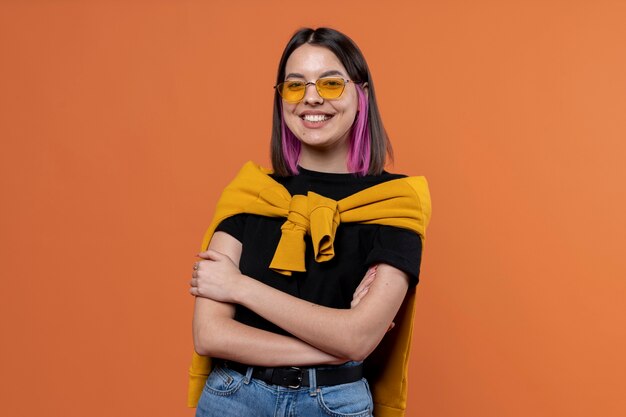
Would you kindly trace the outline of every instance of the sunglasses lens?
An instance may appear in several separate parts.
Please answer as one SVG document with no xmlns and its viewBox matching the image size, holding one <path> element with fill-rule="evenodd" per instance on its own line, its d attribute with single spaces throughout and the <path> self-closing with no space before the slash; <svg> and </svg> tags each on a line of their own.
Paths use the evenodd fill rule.
<svg viewBox="0 0 626 417">
<path fill-rule="evenodd" d="M 287 82 L 280 83 L 277 87 L 279 93 L 284 100 L 288 102 L 298 102 L 304 97 L 305 91 L 306 86 L 304 82 L 300 81 L 285 81 Z"/>
<path fill-rule="evenodd" d="M 322 78 L 317 81 L 316 84 L 320 96 L 326 99 L 335 99 L 341 96 L 345 86 L 345 81 L 341 78 Z"/>
<path fill-rule="evenodd" d="M 306 93 L 307 82 L 297 80 L 292 80 L 279 83 L 276 87 L 281 97 L 287 102 L 296 103 L 302 100 Z M 316 88 L 320 96 L 325 99 L 338 99 L 342 94 L 345 87 L 345 81 L 341 78 L 323 78 L 316 81 Z"/>
</svg>

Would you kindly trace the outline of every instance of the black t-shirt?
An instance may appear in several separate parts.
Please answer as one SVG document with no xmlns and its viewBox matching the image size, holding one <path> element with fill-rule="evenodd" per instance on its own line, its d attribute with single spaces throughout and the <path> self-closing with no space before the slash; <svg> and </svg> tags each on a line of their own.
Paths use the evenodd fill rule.
<svg viewBox="0 0 626 417">
<path fill-rule="evenodd" d="M 238 214 L 222 221 L 215 230 L 228 233 L 242 243 L 242 252 L 239 265 L 241 272 L 270 286 L 302 299 L 331 308 L 350 308 L 353 294 L 370 266 L 377 263 L 387 263 L 407 273 L 411 279 L 411 285 L 417 285 L 419 276 L 422 244 L 419 235 L 411 230 L 383 225 L 352 223 L 341 223 L 337 229 L 334 242 L 334 258 L 325 262 L 316 262 L 313 257 L 313 249 L 310 236 L 306 236 L 305 272 L 294 272 L 290 277 L 272 271 L 269 267 L 281 236 L 281 227 L 286 218 L 274 218 L 250 214 Z M 291 195 L 305 195 L 310 191 L 338 201 L 355 193 L 384 182 L 405 177 L 405 175 L 384 172 L 380 175 L 370 175 L 359 177 L 349 173 L 344 174 L 316 172 L 299 167 L 299 175 L 284 177 L 270 176 L 285 187 Z M 247 325 L 281 334 L 288 333 L 245 307 L 236 305 L 235 319 Z"/>
</svg>

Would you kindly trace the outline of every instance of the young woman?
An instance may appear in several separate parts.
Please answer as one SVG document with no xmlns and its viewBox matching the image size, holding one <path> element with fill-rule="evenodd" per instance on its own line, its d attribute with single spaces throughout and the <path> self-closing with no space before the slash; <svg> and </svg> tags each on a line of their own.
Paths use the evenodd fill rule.
<svg viewBox="0 0 626 417">
<path fill-rule="evenodd" d="M 430 216 L 430 202 L 425 179 L 385 172 L 384 165 L 391 148 L 377 108 L 373 83 L 365 59 L 350 38 L 328 27 L 298 30 L 286 46 L 278 68 L 271 149 L 273 170 L 269 171 L 249 162 L 222 194 L 214 220 L 206 234 L 200 261 L 194 264 L 190 293 L 196 297 L 193 326 L 195 352 L 190 374 L 189 406 L 197 406 L 197 416 L 372 416 L 403 416 L 406 399 L 406 368 L 411 330 L 414 295 L 419 273 L 424 232 Z M 374 401 L 368 384 L 374 380 Z"/>
</svg>

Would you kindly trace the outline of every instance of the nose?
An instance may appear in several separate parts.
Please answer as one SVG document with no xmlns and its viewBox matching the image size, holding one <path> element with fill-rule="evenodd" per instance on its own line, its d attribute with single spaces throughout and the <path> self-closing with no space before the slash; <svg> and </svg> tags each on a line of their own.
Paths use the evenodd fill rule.
<svg viewBox="0 0 626 417">
<path fill-rule="evenodd" d="M 319 94 L 316 87 L 315 83 L 311 82 L 305 86 L 305 95 L 303 101 L 307 104 L 319 104 L 323 103 L 323 99 Z"/>
</svg>

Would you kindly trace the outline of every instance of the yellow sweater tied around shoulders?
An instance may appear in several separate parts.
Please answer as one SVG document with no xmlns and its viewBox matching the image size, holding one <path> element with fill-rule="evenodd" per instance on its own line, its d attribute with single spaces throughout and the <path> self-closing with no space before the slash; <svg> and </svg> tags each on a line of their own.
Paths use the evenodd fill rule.
<svg viewBox="0 0 626 417">
<path fill-rule="evenodd" d="M 423 243 L 431 212 L 431 205 L 427 182 L 424 177 L 405 177 L 375 185 L 338 201 L 310 192 L 306 195 L 291 195 L 286 188 L 269 176 L 271 172 L 249 161 L 243 167 L 232 182 L 224 190 L 218 202 L 215 214 L 202 242 L 201 251 L 207 250 L 215 229 L 224 219 L 240 213 L 287 218 L 281 228 L 282 234 L 269 268 L 284 275 L 305 271 L 305 237 L 309 234 L 313 244 L 315 262 L 328 261 L 334 257 L 334 235 L 340 223 L 382 224 L 411 230 L 420 235 Z M 411 286 L 396 317 L 394 330 L 388 333 L 372 354 L 366 360 L 366 373 L 372 390 L 376 417 L 403 417 L 406 410 L 408 361 L 413 323 L 416 286 Z M 196 407 L 211 368 L 211 358 L 194 353 L 189 371 L 188 407 Z"/>
</svg>

